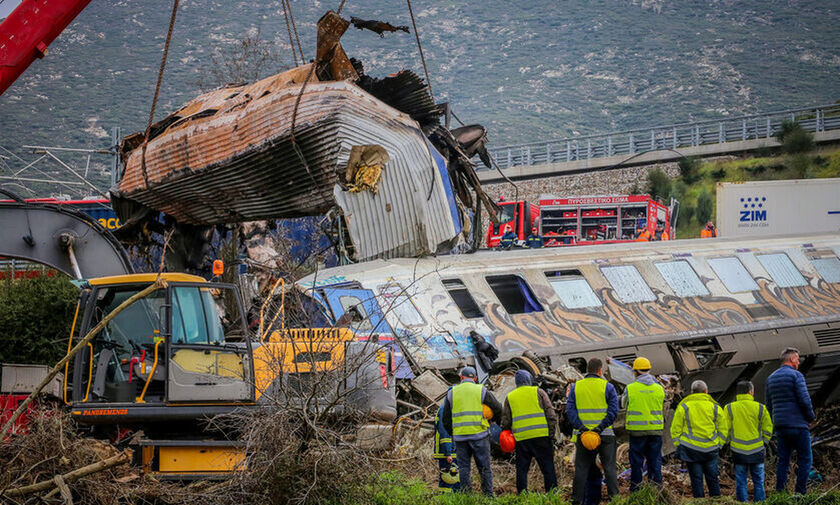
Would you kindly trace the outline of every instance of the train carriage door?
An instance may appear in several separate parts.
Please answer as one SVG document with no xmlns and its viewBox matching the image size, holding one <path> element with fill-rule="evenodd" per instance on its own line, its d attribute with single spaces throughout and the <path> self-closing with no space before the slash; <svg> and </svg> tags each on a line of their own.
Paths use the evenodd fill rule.
<svg viewBox="0 0 840 505">
<path fill-rule="evenodd" d="M 170 291 L 171 323 L 169 340 L 167 400 L 176 402 L 183 401 L 235 402 L 253 400 L 252 377 L 252 364 L 250 360 L 250 341 L 238 294 L 234 286 L 218 284 L 192 284 L 172 284 Z"/>
</svg>

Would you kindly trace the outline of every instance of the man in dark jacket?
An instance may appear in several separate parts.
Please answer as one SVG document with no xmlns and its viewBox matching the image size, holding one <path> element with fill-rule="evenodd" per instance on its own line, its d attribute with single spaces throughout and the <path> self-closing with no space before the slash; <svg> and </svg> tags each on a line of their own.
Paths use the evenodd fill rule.
<svg viewBox="0 0 840 505">
<path fill-rule="evenodd" d="M 776 490 L 781 491 L 786 488 L 792 452 L 796 450 L 798 459 L 795 492 L 804 494 L 812 460 L 809 425 L 816 418 L 803 374 L 798 369 L 800 362 L 799 353 L 796 348 L 788 347 L 781 354 L 782 366 L 771 374 L 766 382 L 765 404 L 772 415 L 773 424 L 776 429 L 778 456 Z"/>
<path fill-rule="evenodd" d="M 518 494 L 527 490 L 528 474 L 532 460 L 535 458 L 544 478 L 544 488 L 547 493 L 558 486 L 554 461 L 554 441 L 557 418 L 552 402 L 545 391 L 532 385 L 532 376 L 528 371 L 518 370 L 515 375 L 516 389 L 509 393 L 504 402 L 500 426 L 504 430 L 512 430 L 516 443 L 515 453 L 516 467 L 516 485 Z"/>
<path fill-rule="evenodd" d="M 600 456 L 609 498 L 619 494 L 616 463 L 616 438 L 612 426 L 619 412 L 619 400 L 614 386 L 603 378 L 603 364 L 600 359 L 592 358 L 587 364 L 587 374 L 584 379 L 579 380 L 571 387 L 567 398 L 566 413 L 568 419 L 575 431 L 576 440 L 575 451 L 575 472 L 572 493 L 572 504 L 581 505 L 584 500 L 585 486 L 591 474 L 591 467 L 596 464 L 596 457 Z M 581 433 L 590 430 L 600 434 L 601 444 L 594 450 L 589 450 L 584 447 L 580 439 Z"/>
</svg>

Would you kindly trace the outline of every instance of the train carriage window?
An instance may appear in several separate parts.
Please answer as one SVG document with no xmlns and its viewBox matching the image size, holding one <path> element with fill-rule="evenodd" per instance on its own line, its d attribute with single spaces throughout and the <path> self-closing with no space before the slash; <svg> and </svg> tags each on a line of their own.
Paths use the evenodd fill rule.
<svg viewBox="0 0 840 505">
<path fill-rule="evenodd" d="M 726 257 L 724 258 L 714 258 L 707 260 L 710 266 L 725 285 L 726 289 L 732 293 L 753 291 L 760 289 L 755 281 L 737 257 Z"/>
<path fill-rule="evenodd" d="M 783 253 L 756 255 L 757 258 L 767 271 L 775 282 L 780 287 L 790 287 L 803 286 L 808 283 L 787 255 Z"/>
<path fill-rule="evenodd" d="M 648 286 L 634 265 L 620 265 L 620 266 L 601 267 L 602 272 L 612 286 L 620 300 L 625 303 L 630 303 L 650 301 L 656 300 L 656 297 Z"/>
<path fill-rule="evenodd" d="M 827 258 L 817 258 L 810 260 L 823 280 L 830 283 L 840 283 L 840 260 L 836 257 L 831 257 Z"/>
<path fill-rule="evenodd" d="M 405 327 L 424 325 L 425 321 L 410 298 L 408 293 L 401 285 L 394 283 L 379 285 L 378 290 L 382 297 L 382 301 L 381 306 L 384 312 L 394 311 L 393 312 Z"/>
<path fill-rule="evenodd" d="M 524 279 L 517 275 L 497 275 L 484 277 L 486 281 L 505 309 L 510 314 L 519 314 L 543 311 L 543 308 Z"/>
<path fill-rule="evenodd" d="M 545 274 L 549 282 L 565 307 L 571 309 L 597 307 L 601 306 L 601 302 L 579 270 L 563 270 L 547 272 Z"/>
<path fill-rule="evenodd" d="M 442 284 L 448 292 L 453 301 L 459 309 L 463 316 L 468 319 L 484 317 L 482 313 L 474 299 L 464 284 L 460 279 L 448 279 L 442 280 Z"/>
<path fill-rule="evenodd" d="M 684 260 L 679 260 L 675 261 L 662 262 L 654 264 L 656 267 L 677 296 L 682 297 L 702 296 L 709 295 L 709 292 L 694 270 L 688 262 Z"/>
</svg>

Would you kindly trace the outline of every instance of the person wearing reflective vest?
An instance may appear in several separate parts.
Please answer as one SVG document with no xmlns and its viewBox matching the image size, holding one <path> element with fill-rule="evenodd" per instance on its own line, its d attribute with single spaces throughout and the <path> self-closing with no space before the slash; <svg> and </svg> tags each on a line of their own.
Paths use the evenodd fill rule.
<svg viewBox="0 0 840 505">
<path fill-rule="evenodd" d="M 554 461 L 554 448 L 553 443 L 557 418 L 551 401 L 547 393 L 532 384 L 532 376 L 528 371 L 518 370 L 515 375 L 516 388 L 508 394 L 504 402 L 500 426 L 504 430 L 511 430 L 516 441 L 515 456 L 517 493 L 527 490 L 527 481 L 532 459 L 536 459 L 544 479 L 544 488 L 546 493 L 558 486 Z"/>
<path fill-rule="evenodd" d="M 443 404 L 443 416 L 445 429 L 452 434 L 459 470 L 461 492 L 472 492 L 471 471 L 471 462 L 474 458 L 480 474 L 482 493 L 493 496 L 493 485 L 490 461 L 489 423 L 483 414 L 483 406 L 487 405 L 495 419 L 500 416 L 501 406 L 492 394 L 482 385 L 476 383 L 476 369 L 470 366 L 462 368 L 460 375 L 461 382 L 449 389 Z"/>
<path fill-rule="evenodd" d="M 510 249 L 514 246 L 517 239 L 516 233 L 514 233 L 510 224 L 507 224 L 504 229 L 504 233 L 500 239 L 498 246 L 498 248 L 502 250 L 506 250 Z"/>
<path fill-rule="evenodd" d="M 531 234 L 526 238 L 525 247 L 527 248 L 534 249 L 543 248 L 543 240 L 539 233 L 538 228 L 534 227 L 531 231 Z"/>
<path fill-rule="evenodd" d="M 728 420 L 722 408 L 708 394 L 708 387 L 703 380 L 695 380 L 691 386 L 692 394 L 684 398 L 676 408 L 670 431 L 672 439 L 677 448 L 677 456 L 687 463 L 693 497 L 704 498 L 703 478 L 704 474 L 710 497 L 720 496 L 718 465 L 719 449 L 725 442 L 728 431 Z"/>
<path fill-rule="evenodd" d="M 736 401 L 728 404 L 725 408 L 726 415 L 729 423 L 728 439 L 732 456 L 736 481 L 736 499 L 741 502 L 749 501 L 747 478 L 751 476 L 754 489 L 754 501 L 764 501 L 766 497 L 764 485 L 764 468 L 765 452 L 764 443 L 769 441 L 772 435 L 773 427 L 771 416 L 764 405 L 754 400 L 754 387 L 751 381 L 741 381 L 736 386 Z"/>
<path fill-rule="evenodd" d="M 452 484 L 445 482 L 442 477 L 443 473 L 449 469 L 455 457 L 455 451 L 451 436 L 444 426 L 443 419 L 443 406 L 441 405 L 434 419 L 434 426 L 435 430 L 433 458 L 437 460 L 439 465 L 439 481 L 438 485 L 441 492 L 448 493 L 459 490 L 460 486 L 459 482 Z"/>
<path fill-rule="evenodd" d="M 596 458 L 600 457 L 609 498 L 619 494 L 616 464 L 616 440 L 612 425 L 618 415 L 619 401 L 614 386 L 603 378 L 603 362 L 597 358 L 591 358 L 587 364 L 587 375 L 572 385 L 567 396 L 566 415 L 574 430 L 575 450 L 575 471 L 572 492 L 572 504 L 579 505 L 583 502 L 586 485 L 592 466 L 596 464 Z M 585 431 L 594 431 L 600 435 L 600 445 L 594 450 L 587 449 L 580 440 L 580 434 Z"/>
<path fill-rule="evenodd" d="M 661 468 L 662 464 L 662 436 L 664 425 L 664 417 L 663 413 L 665 396 L 664 389 L 650 373 L 651 365 L 650 361 L 643 357 L 637 357 L 633 364 L 633 368 L 636 378 L 634 382 L 627 385 L 622 401 L 626 408 L 625 428 L 629 436 L 629 456 L 631 472 L 630 481 L 630 492 L 637 490 L 642 485 L 645 466 L 649 481 L 661 486 L 662 480 Z"/>
</svg>

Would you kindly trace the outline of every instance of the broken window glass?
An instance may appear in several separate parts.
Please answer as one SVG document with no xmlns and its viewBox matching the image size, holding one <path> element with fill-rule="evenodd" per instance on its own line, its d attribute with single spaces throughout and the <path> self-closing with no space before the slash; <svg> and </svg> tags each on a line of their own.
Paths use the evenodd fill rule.
<svg viewBox="0 0 840 505">
<path fill-rule="evenodd" d="M 840 260 L 836 257 L 831 257 L 827 258 L 817 258 L 810 260 L 824 281 L 831 283 L 840 283 Z"/>
<path fill-rule="evenodd" d="M 579 270 L 565 270 L 561 271 L 546 272 L 545 274 L 549 282 L 565 307 L 571 309 L 594 307 L 602 306 L 600 301 L 586 280 L 581 274 Z"/>
<path fill-rule="evenodd" d="M 340 295 L 339 301 L 347 317 L 349 326 L 358 331 L 368 331 L 372 330 L 372 326 L 369 315 L 366 310 L 363 301 L 358 297 L 350 295 Z"/>
<path fill-rule="evenodd" d="M 510 314 L 518 314 L 536 312 L 542 312 L 543 308 L 524 279 L 517 275 L 498 275 L 485 277 L 486 281 L 505 309 Z"/>
<path fill-rule="evenodd" d="M 482 313 L 474 299 L 464 284 L 460 279 L 448 279 L 442 281 L 443 285 L 446 289 L 454 302 L 464 317 L 468 319 L 484 317 Z"/>
<path fill-rule="evenodd" d="M 684 260 L 655 263 L 656 267 L 676 295 L 680 297 L 703 296 L 708 295 L 709 292 L 694 270 L 688 262 Z"/>
<path fill-rule="evenodd" d="M 408 295 L 408 292 L 400 285 L 396 283 L 382 284 L 378 289 L 382 299 L 381 307 L 386 313 L 392 311 L 397 317 L 404 327 L 425 325 L 425 322 L 423 318 Z"/>
<path fill-rule="evenodd" d="M 753 291 L 758 289 L 758 285 L 737 257 L 726 257 L 724 258 L 714 258 L 708 260 L 710 266 L 725 285 L 726 289 L 732 293 Z"/>
<path fill-rule="evenodd" d="M 802 286 L 808 283 L 787 255 L 783 253 L 756 255 L 756 257 L 779 287 L 789 287 Z"/>
<path fill-rule="evenodd" d="M 648 286 L 634 265 L 621 265 L 620 266 L 602 267 L 602 272 L 615 291 L 619 299 L 625 303 L 653 301 L 657 298 Z"/>
</svg>

